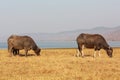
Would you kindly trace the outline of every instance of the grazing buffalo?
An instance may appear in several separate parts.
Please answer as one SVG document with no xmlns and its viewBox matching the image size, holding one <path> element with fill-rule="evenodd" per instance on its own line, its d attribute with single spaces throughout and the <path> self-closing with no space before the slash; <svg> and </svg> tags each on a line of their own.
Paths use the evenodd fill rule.
<svg viewBox="0 0 120 80">
<path fill-rule="evenodd" d="M 40 55 L 40 53 L 41 49 L 39 48 L 38 47 L 32 38 L 28 36 L 21 36 L 15 35 L 11 35 L 8 39 L 8 50 L 10 54 L 10 55 L 15 54 L 19 54 L 19 50 L 20 50 L 24 49 L 25 51 L 25 56 L 27 56 L 28 51 L 32 49 L 36 54 L 36 55 Z"/>
<path fill-rule="evenodd" d="M 78 45 L 78 52 L 76 56 L 80 56 L 80 52 L 82 57 L 84 56 L 84 54 L 82 50 L 84 47 L 89 48 L 94 48 L 95 52 L 94 51 L 94 56 L 95 58 L 96 51 L 101 51 L 100 50 L 100 49 L 104 49 L 107 53 L 108 56 L 111 57 L 112 57 L 112 55 L 113 49 L 109 46 L 104 38 L 104 37 L 99 34 L 89 34 L 81 33 L 77 38 L 76 40 Z M 100 56 L 100 52 L 99 52 L 99 56 Z"/>
</svg>

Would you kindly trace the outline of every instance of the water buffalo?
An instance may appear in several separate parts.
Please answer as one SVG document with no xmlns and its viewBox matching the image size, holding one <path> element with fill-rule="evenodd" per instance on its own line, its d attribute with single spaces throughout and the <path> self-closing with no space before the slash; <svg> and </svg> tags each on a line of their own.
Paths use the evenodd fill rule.
<svg viewBox="0 0 120 80">
<path fill-rule="evenodd" d="M 80 56 L 80 52 L 82 57 L 84 56 L 84 54 L 82 50 L 84 47 L 89 48 L 94 48 L 95 52 L 94 53 L 94 58 L 96 54 L 96 51 L 99 51 L 99 57 L 100 55 L 100 49 L 104 49 L 107 53 L 108 56 L 111 57 L 112 57 L 112 54 L 113 50 L 107 43 L 103 36 L 99 34 L 91 34 L 81 33 L 77 38 L 76 40 L 78 45 L 78 52 L 76 56 Z"/>
<path fill-rule="evenodd" d="M 8 51 L 10 54 L 11 55 L 15 53 L 15 54 L 20 52 L 18 51 L 24 49 L 25 51 L 25 56 L 27 56 L 28 51 L 32 49 L 36 54 L 36 55 L 40 55 L 40 53 L 41 49 L 39 48 L 38 47 L 32 38 L 28 36 L 21 36 L 15 35 L 11 35 L 8 39 Z"/>
</svg>

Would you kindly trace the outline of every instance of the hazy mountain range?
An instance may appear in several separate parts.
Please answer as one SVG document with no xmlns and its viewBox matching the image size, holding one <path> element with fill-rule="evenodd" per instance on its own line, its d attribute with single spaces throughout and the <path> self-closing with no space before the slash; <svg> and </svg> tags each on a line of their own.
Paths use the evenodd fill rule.
<svg viewBox="0 0 120 80">
<path fill-rule="evenodd" d="M 72 40 L 70 41 L 76 40 L 76 37 L 81 33 L 90 33 L 95 34 L 93 33 L 97 34 L 96 33 L 100 34 L 104 36 L 106 40 L 111 41 L 120 41 L 120 36 L 119 38 L 120 34 L 120 26 L 118 27 L 111 28 L 103 27 L 98 27 L 90 29 L 80 29 L 71 31 L 67 31 L 56 33 L 28 33 L 18 34 L 21 35 L 28 35 L 32 37 L 35 41 L 40 41 L 55 40 L 60 40 L 58 41 L 63 40 L 61 41 L 66 40 L 70 40 L 68 41 Z M 6 42 L 8 37 L 10 36 L 8 35 L 1 35 L 0 38 L 0 42 Z"/>
</svg>

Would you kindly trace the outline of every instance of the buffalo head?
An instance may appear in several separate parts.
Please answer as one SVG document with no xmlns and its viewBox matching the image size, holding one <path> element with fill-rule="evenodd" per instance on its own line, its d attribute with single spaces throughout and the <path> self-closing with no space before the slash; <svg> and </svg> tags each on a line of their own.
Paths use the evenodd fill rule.
<svg viewBox="0 0 120 80">
<path fill-rule="evenodd" d="M 41 50 L 42 49 L 38 48 L 35 50 L 34 51 L 38 57 L 40 54 Z"/>
<path fill-rule="evenodd" d="M 113 50 L 110 46 L 106 51 L 107 51 L 107 55 L 110 57 L 112 57 Z"/>
</svg>

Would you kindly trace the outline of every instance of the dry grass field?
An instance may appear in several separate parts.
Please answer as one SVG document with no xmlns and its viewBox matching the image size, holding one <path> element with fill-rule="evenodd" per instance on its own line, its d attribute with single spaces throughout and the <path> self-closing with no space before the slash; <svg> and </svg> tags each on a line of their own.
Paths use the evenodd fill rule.
<svg viewBox="0 0 120 80">
<path fill-rule="evenodd" d="M 24 55 L 24 51 L 20 51 L 21 56 L 17 56 L 9 57 L 9 54 L 7 50 L 0 50 L 0 80 L 120 80 L 120 48 L 114 48 L 113 58 L 109 58 L 104 50 L 101 50 L 101 57 L 96 56 L 96 58 L 93 58 L 93 50 L 86 49 L 84 50 L 85 56 L 84 58 L 74 56 L 76 53 L 76 49 L 42 49 L 41 56 L 35 56 L 33 51 L 29 51 L 29 53 L 28 57 L 25 57 Z"/>
</svg>

